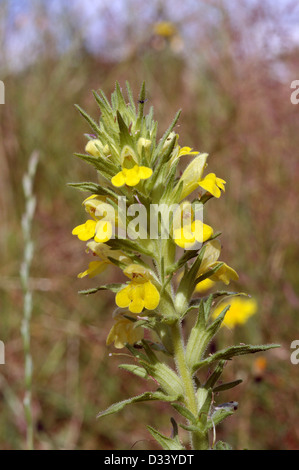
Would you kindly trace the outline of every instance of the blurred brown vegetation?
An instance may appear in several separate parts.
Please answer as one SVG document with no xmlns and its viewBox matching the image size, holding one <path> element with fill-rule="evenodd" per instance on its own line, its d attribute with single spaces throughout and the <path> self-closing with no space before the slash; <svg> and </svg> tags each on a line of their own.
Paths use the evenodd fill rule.
<svg viewBox="0 0 299 470">
<path fill-rule="evenodd" d="M 143 382 L 118 369 L 119 358 L 108 354 L 115 351 L 105 346 L 115 299 L 108 292 L 88 297 L 79 297 L 76 291 L 95 284 L 97 280 L 77 280 L 76 275 L 88 264 L 83 246 L 71 233 L 72 228 L 85 219 L 81 203 L 84 195 L 67 186 L 68 182 L 93 180 L 97 177 L 90 168 L 71 155 L 84 149 L 87 126 L 73 106 L 75 102 L 96 118 L 98 113 L 91 90 L 103 89 L 108 97 L 117 79 L 124 88 L 125 80 L 130 82 L 136 98 L 142 81 L 146 80 L 148 91 L 148 107 L 153 104 L 161 135 L 180 107 L 183 111 L 178 128 L 180 143 L 210 154 L 209 169 L 227 181 L 227 191 L 217 203 L 210 202 L 206 216 L 214 228 L 222 231 L 223 259 L 240 273 L 238 289 L 249 293 L 257 299 L 260 311 L 247 324 L 235 331 L 223 330 L 218 342 L 281 343 L 281 348 L 265 354 L 266 362 L 262 367 L 255 356 L 235 360 L 226 370 L 227 381 L 242 378 L 245 382 L 222 398 L 240 402 L 238 412 L 220 427 L 216 438 L 228 441 L 237 449 L 299 449 L 298 412 L 298 366 L 290 363 L 290 344 L 298 335 L 299 278 L 298 273 L 299 247 L 298 188 L 299 108 L 290 102 L 290 82 L 298 78 L 298 47 L 293 41 L 287 21 L 299 12 L 293 2 L 244 2 L 242 8 L 238 2 L 218 1 L 190 2 L 190 12 L 178 2 L 177 9 L 182 11 L 181 19 L 175 22 L 176 32 L 170 37 L 156 36 L 153 26 L 156 21 L 171 19 L 158 1 L 153 16 L 143 18 L 140 2 L 131 0 L 126 7 L 133 15 L 118 40 L 126 43 L 126 53 L 116 59 L 104 49 L 91 53 L 70 15 L 61 18 L 70 33 L 72 47 L 60 53 L 54 30 L 47 27 L 50 20 L 42 7 L 34 18 L 39 34 L 37 59 L 25 68 L 14 73 L 3 60 L 0 68 L 6 88 L 6 104 L 0 107 L 0 165 L 1 255 L 0 278 L 1 326 L 0 337 L 6 347 L 6 364 L 0 366 L 0 448 L 19 449 L 25 447 L 25 424 L 22 402 L 24 391 L 24 360 L 20 330 L 22 318 L 23 300 L 19 277 L 20 262 L 23 256 L 23 243 L 20 225 L 24 202 L 21 180 L 32 152 L 38 150 L 41 156 L 34 188 L 37 200 L 34 228 L 35 255 L 31 273 L 31 284 L 34 294 L 34 309 L 32 322 L 33 388 L 33 409 L 35 425 L 35 447 L 41 449 L 150 449 L 156 448 L 145 428 L 145 422 L 168 433 L 170 410 L 165 404 L 140 404 L 127 408 L 120 414 L 96 421 L 96 413 L 115 402 L 144 390 Z M 119 26 L 120 18 L 110 14 L 105 2 L 97 2 L 106 8 L 110 31 Z M 1 27 L 8 21 L 8 12 L 2 7 Z M 115 272 L 112 267 L 104 279 L 115 280 Z"/>
</svg>

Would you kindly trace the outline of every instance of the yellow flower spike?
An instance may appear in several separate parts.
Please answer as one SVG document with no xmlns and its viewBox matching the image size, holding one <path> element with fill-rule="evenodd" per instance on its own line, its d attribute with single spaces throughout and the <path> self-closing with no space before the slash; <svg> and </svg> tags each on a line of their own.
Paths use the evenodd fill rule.
<svg viewBox="0 0 299 470">
<path fill-rule="evenodd" d="M 73 235 L 77 235 L 79 239 L 79 240 L 86 241 L 90 239 L 94 236 L 96 228 L 97 222 L 93 220 L 87 220 L 86 223 L 80 225 L 75 227 L 72 232 Z"/>
<path fill-rule="evenodd" d="M 88 275 L 90 279 L 91 278 L 92 278 L 104 271 L 109 263 L 109 260 L 108 262 L 102 261 L 93 261 L 89 263 L 89 265 L 88 269 L 83 272 L 78 274 L 77 278 L 82 278 Z"/>
<path fill-rule="evenodd" d="M 144 166 L 135 165 L 134 167 L 130 169 L 124 168 L 111 179 L 112 184 L 117 187 L 120 187 L 126 184 L 131 187 L 139 184 L 140 180 L 144 180 L 149 178 L 152 174 L 152 169 Z"/>
<path fill-rule="evenodd" d="M 223 301 L 218 304 L 213 312 L 212 317 L 215 318 L 222 312 L 224 308 L 230 305 L 230 308 L 226 314 L 222 324 L 230 328 L 233 328 L 238 325 L 241 325 L 247 322 L 248 319 L 257 312 L 257 303 L 255 299 L 249 298 L 239 297 L 235 297 L 228 300 Z"/>
<path fill-rule="evenodd" d="M 114 319 L 114 324 L 109 333 L 106 342 L 107 345 L 114 343 L 115 348 L 120 349 L 125 347 L 126 343 L 132 345 L 142 340 L 144 335 L 144 331 L 142 327 L 138 327 L 134 328 L 134 322 L 120 314 L 118 314 Z"/>
<path fill-rule="evenodd" d="M 217 177 L 214 173 L 210 173 L 203 178 L 198 181 L 198 185 L 214 196 L 214 197 L 219 198 L 221 195 L 221 190 L 225 191 L 225 187 L 223 186 L 227 183 L 222 179 Z"/>
</svg>

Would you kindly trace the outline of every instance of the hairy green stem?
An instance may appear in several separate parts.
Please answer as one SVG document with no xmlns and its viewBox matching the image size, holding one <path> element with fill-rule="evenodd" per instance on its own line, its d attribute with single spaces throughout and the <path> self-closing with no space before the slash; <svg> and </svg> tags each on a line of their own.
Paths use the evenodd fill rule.
<svg viewBox="0 0 299 470">
<path fill-rule="evenodd" d="M 197 400 L 195 390 L 192 374 L 186 363 L 184 343 L 182 335 L 181 328 L 179 321 L 171 327 L 174 355 L 175 359 L 182 382 L 184 387 L 186 404 L 189 410 L 195 416 L 197 416 L 198 412 Z M 193 450 L 205 450 L 209 448 L 209 444 L 208 437 L 207 433 L 200 433 L 195 431 L 191 433 L 191 444 Z"/>
</svg>

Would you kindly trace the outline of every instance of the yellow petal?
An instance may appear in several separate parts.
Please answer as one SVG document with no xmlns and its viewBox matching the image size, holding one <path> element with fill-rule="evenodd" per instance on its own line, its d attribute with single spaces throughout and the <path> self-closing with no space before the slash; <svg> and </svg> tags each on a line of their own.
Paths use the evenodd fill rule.
<svg viewBox="0 0 299 470">
<path fill-rule="evenodd" d="M 174 235 L 173 237 L 175 242 L 179 247 L 184 248 L 192 246 L 195 242 L 195 237 L 191 230 L 191 227 L 189 226 L 184 225 L 182 228 L 174 230 Z"/>
<path fill-rule="evenodd" d="M 195 220 L 191 225 L 192 233 L 193 231 L 196 240 L 200 243 L 202 243 L 208 240 L 213 234 L 213 228 L 206 224 L 204 224 L 199 220 Z"/>
<path fill-rule="evenodd" d="M 198 185 L 207 191 L 215 197 L 218 198 L 221 196 L 221 191 L 219 187 L 217 186 L 220 186 L 223 190 L 225 181 L 219 178 L 218 179 L 214 173 L 211 173 L 204 177 L 206 178 L 201 179 L 198 181 Z"/>
<path fill-rule="evenodd" d="M 205 248 L 204 256 L 198 272 L 198 275 L 203 274 L 211 265 L 217 261 L 220 255 L 221 249 L 221 245 L 219 241 L 220 240 L 215 239 L 206 243 Z"/>
<path fill-rule="evenodd" d="M 216 273 L 211 276 L 210 279 L 214 281 L 221 281 L 225 284 L 227 285 L 229 284 L 231 280 L 236 280 L 240 279 L 236 271 L 225 263 L 216 271 Z M 220 264 L 220 262 L 217 262 L 212 264 L 211 263 L 210 267 L 215 267 L 215 266 Z"/>
<path fill-rule="evenodd" d="M 209 278 L 206 279 L 200 282 L 196 285 L 195 292 L 201 293 L 206 291 L 212 288 L 215 284 L 216 283 Z"/>
<path fill-rule="evenodd" d="M 126 185 L 131 186 L 136 186 L 140 181 L 139 168 L 136 164 L 133 168 L 127 170 L 127 175 L 126 173 L 125 181 Z"/>
<path fill-rule="evenodd" d="M 180 148 L 178 156 L 179 157 L 186 155 L 196 155 L 200 152 L 196 151 L 192 151 L 193 149 L 189 147 L 183 147 L 181 148 Z"/>
<path fill-rule="evenodd" d="M 125 183 L 125 174 L 124 176 L 123 171 L 122 171 L 118 173 L 111 179 L 111 183 L 116 187 L 120 187 L 124 185 Z"/>
<path fill-rule="evenodd" d="M 151 176 L 153 172 L 152 169 L 144 166 L 140 166 L 139 169 L 139 173 L 140 179 L 147 179 Z"/>
<path fill-rule="evenodd" d="M 94 240 L 99 243 L 104 243 L 111 239 L 112 235 L 112 226 L 110 222 L 105 220 L 101 220 L 97 222 L 95 232 Z"/>
<path fill-rule="evenodd" d="M 101 261 L 93 261 L 89 263 L 89 266 L 87 270 L 83 272 L 78 274 L 78 278 L 82 278 L 86 276 L 87 275 L 91 278 L 102 272 L 106 269 L 108 263 Z"/>
<path fill-rule="evenodd" d="M 82 224 L 74 228 L 72 232 L 73 235 L 77 235 L 80 240 L 85 241 L 86 241 L 93 237 L 95 232 L 96 222 L 93 220 L 87 220 L 85 224 Z"/>
<path fill-rule="evenodd" d="M 181 200 L 183 199 L 193 192 L 198 186 L 198 181 L 201 180 L 204 169 L 206 165 L 206 161 L 209 154 L 201 154 L 194 158 L 184 171 L 178 183 L 179 184 L 183 181 L 183 187 L 180 199 Z"/>
<path fill-rule="evenodd" d="M 156 287 L 149 281 L 144 284 L 144 302 L 145 308 L 149 310 L 153 310 L 159 305 L 160 299 L 160 295 Z"/>
<path fill-rule="evenodd" d="M 132 290 L 131 285 L 128 285 L 117 293 L 116 296 L 115 301 L 118 307 L 123 308 L 127 308 L 131 302 L 131 292 Z"/>
</svg>

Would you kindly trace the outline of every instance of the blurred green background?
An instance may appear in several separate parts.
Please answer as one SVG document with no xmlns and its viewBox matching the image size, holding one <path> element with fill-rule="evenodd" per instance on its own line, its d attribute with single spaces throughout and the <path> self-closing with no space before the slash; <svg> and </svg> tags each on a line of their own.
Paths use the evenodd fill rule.
<svg viewBox="0 0 299 470">
<path fill-rule="evenodd" d="M 230 442 L 235 449 L 299 449 L 298 408 L 298 365 L 290 363 L 291 342 L 299 338 L 298 211 L 299 149 L 299 107 L 290 102 L 291 82 L 299 77 L 298 4 L 291 1 L 186 0 L 144 1 L 1 1 L 0 5 L 0 79 L 5 83 L 5 105 L 0 105 L 0 183 L 1 239 L 0 292 L 1 320 L 0 339 L 5 343 L 6 365 L 0 365 L 0 449 L 25 449 L 26 427 L 22 402 L 24 395 L 24 368 L 23 345 L 20 331 L 23 313 L 23 296 L 19 275 L 24 248 L 20 221 L 24 210 L 22 179 L 32 152 L 38 150 L 40 157 L 34 188 L 37 204 L 33 227 L 35 250 L 30 279 L 34 305 L 31 327 L 31 347 L 33 359 L 33 409 L 36 449 L 156 449 L 145 427 L 145 422 L 168 434 L 171 409 L 165 404 L 139 404 L 126 408 L 119 414 L 97 420 L 96 414 L 109 405 L 144 390 L 146 384 L 117 367 L 123 357 L 109 355 L 114 349 L 105 345 L 106 336 L 111 327 L 115 296 L 109 292 L 81 298 L 76 291 L 97 284 L 97 280 L 78 280 L 76 276 L 88 264 L 83 244 L 71 235 L 72 228 L 85 220 L 81 203 L 84 195 L 67 186 L 68 182 L 96 180 L 96 174 L 72 154 L 84 151 L 85 135 L 90 129 L 74 107 L 76 102 L 95 118 L 100 117 L 91 91 L 101 89 L 110 97 L 117 79 L 123 88 L 128 79 L 137 99 L 142 80 L 147 82 L 147 110 L 153 104 L 161 136 L 178 109 L 183 108 L 179 127 L 180 143 L 210 154 L 209 169 L 227 181 L 227 191 L 219 200 L 209 203 L 207 217 L 214 229 L 222 231 L 223 259 L 241 275 L 237 288 L 257 298 L 259 311 L 247 324 L 233 331 L 222 329 L 218 340 L 219 346 L 235 342 L 280 343 L 281 347 L 263 355 L 236 359 L 227 367 L 225 379 L 243 378 L 243 383 L 221 398 L 240 402 L 238 411 L 218 428 L 217 438 Z M 115 280 L 116 271 L 110 267 L 102 279 Z"/>
</svg>

